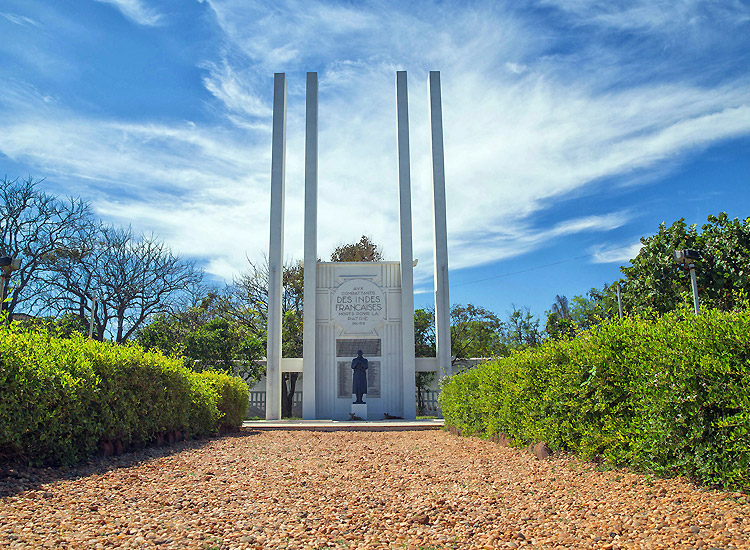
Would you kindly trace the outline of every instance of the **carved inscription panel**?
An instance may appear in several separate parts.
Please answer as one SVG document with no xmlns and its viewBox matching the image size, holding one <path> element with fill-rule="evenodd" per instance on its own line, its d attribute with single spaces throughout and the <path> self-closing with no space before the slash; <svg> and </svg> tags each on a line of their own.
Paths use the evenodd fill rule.
<svg viewBox="0 0 750 550">
<path fill-rule="evenodd" d="M 386 306 L 385 295 L 380 287 L 368 279 L 350 279 L 341 284 L 333 293 L 331 306 L 333 321 L 344 329 L 344 333 L 369 333 L 384 320 Z"/>
<path fill-rule="evenodd" d="M 351 360 L 349 361 L 338 361 L 338 398 L 352 398 L 352 377 Z M 368 388 L 366 397 L 375 398 L 381 397 L 380 388 L 380 361 L 369 360 L 368 365 L 367 376 Z"/>
</svg>

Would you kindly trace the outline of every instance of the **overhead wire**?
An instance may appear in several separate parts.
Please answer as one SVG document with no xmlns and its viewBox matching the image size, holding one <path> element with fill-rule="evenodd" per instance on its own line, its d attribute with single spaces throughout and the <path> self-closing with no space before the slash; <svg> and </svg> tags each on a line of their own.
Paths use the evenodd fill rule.
<svg viewBox="0 0 750 550">
<path fill-rule="evenodd" d="M 507 277 L 554 266 L 579 260 L 595 256 L 599 253 L 597 252 L 554 262 L 535 266 L 525 269 L 493 276 L 466 282 L 455 284 L 451 284 L 451 287 L 456 287 L 463 286 L 500 278 Z M 619 250 L 629 247 L 633 245 L 625 245 L 623 246 L 609 249 L 609 251 Z"/>
</svg>

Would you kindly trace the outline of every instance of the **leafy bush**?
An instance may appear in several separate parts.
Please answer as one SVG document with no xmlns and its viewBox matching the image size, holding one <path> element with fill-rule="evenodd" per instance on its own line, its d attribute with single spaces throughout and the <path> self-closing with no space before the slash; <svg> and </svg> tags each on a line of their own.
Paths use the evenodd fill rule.
<svg viewBox="0 0 750 550">
<path fill-rule="evenodd" d="M 240 379 L 217 373 L 197 374 L 183 366 L 181 358 L 167 357 L 158 352 L 147 352 L 137 345 L 122 345 L 93 341 L 74 333 L 70 339 L 57 338 L 46 331 L 37 329 L 23 331 L 13 325 L 0 328 L 0 458 L 23 458 L 33 463 L 52 463 L 71 464 L 93 454 L 101 441 L 118 440 L 124 445 L 146 444 L 165 432 L 178 431 L 199 435 L 216 433 L 221 427 L 240 426 L 247 406 L 248 392 L 246 384 Z"/>
<path fill-rule="evenodd" d="M 201 375 L 196 374 L 189 377 L 191 385 L 189 416 L 190 425 L 194 433 L 201 434 L 218 430 L 218 420 L 220 416 L 218 405 L 218 397 L 209 378 Z"/>
<path fill-rule="evenodd" d="M 613 319 L 580 334 L 574 339 L 552 341 L 536 348 L 519 351 L 445 380 L 440 398 L 446 422 L 464 432 L 490 436 L 501 432 L 511 437 L 518 446 L 545 439 L 553 449 L 573 452 L 585 458 L 602 458 L 609 466 L 625 465 L 663 475 L 684 474 L 707 484 L 750 489 L 750 309 L 732 312 L 706 311 L 697 317 L 683 309 L 656 319 Z"/>
<path fill-rule="evenodd" d="M 216 371 L 206 371 L 196 376 L 205 380 L 218 398 L 217 403 L 218 419 L 219 427 L 230 428 L 241 425 L 246 413 L 249 400 L 249 389 L 247 384 L 240 378 Z"/>
</svg>

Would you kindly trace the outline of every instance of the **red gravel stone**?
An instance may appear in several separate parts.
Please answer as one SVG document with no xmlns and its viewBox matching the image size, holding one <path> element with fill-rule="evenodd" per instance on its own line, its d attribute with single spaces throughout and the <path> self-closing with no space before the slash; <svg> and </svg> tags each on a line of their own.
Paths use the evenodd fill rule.
<svg viewBox="0 0 750 550">
<path fill-rule="evenodd" d="M 528 453 L 474 438 L 457 437 L 441 431 L 403 432 L 291 432 L 280 431 L 242 434 L 101 459 L 75 469 L 17 471 L 0 479 L 0 548 L 103 548 L 222 549 L 389 548 L 419 549 L 458 548 L 750 548 L 750 508 L 744 495 L 697 488 L 683 479 L 660 480 L 623 471 L 599 472 L 594 465 L 555 455 L 541 462 Z"/>
</svg>

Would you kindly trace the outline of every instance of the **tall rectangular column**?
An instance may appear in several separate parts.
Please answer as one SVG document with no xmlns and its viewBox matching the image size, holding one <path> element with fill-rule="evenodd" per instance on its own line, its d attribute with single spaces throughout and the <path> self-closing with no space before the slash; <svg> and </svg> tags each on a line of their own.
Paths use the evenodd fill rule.
<svg viewBox="0 0 750 550">
<path fill-rule="evenodd" d="M 407 71 L 397 71 L 397 126 L 399 195 L 401 298 L 402 351 L 403 418 L 408 419 L 416 419 L 415 386 L 415 348 L 414 325 L 413 268 L 412 220 L 410 180 L 410 162 Z"/>
<path fill-rule="evenodd" d="M 436 339 L 438 366 L 438 379 L 452 372 L 451 352 L 450 311 L 448 268 L 446 210 L 443 133 L 440 76 L 440 71 L 430 71 L 428 80 L 431 139 L 433 188 L 434 240 L 434 273 L 435 295 Z"/>
<path fill-rule="evenodd" d="M 275 73 L 274 78 L 274 88 L 272 144 L 271 191 L 269 257 L 269 281 L 267 327 L 266 380 L 266 420 L 277 420 L 281 418 L 282 299 L 283 287 L 284 202 L 285 170 L 286 98 L 286 81 L 284 73 Z"/>
<path fill-rule="evenodd" d="M 304 225 L 304 266 L 303 359 L 303 419 L 313 419 L 317 418 L 316 405 L 316 309 L 317 281 L 317 195 L 318 173 L 318 78 L 316 72 L 308 72 L 306 88 L 306 131 L 305 154 L 305 202 Z"/>
</svg>

